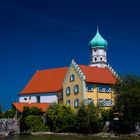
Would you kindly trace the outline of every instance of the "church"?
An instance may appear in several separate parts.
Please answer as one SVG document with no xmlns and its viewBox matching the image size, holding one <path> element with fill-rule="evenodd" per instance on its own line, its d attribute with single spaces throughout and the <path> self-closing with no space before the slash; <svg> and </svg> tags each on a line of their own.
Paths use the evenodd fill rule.
<svg viewBox="0 0 140 140">
<path fill-rule="evenodd" d="M 22 112 L 24 107 L 24 106 L 33 107 L 33 106 L 41 109 L 45 112 L 50 105 L 55 103 L 59 103 L 70 106 L 73 110 L 77 110 L 81 103 L 85 103 L 87 105 L 92 103 L 96 106 L 99 106 L 106 109 L 110 108 L 114 104 L 114 100 L 115 94 L 112 87 L 119 79 L 119 77 L 115 70 L 107 63 L 107 49 L 108 45 L 107 41 L 103 38 L 99 32 L 98 26 L 97 31 L 93 39 L 89 42 L 90 52 L 91 52 L 89 65 L 81 65 L 77 64 L 73 59 L 68 67 L 56 68 L 44 70 L 39 70 L 35 72 L 35 73 L 25 87 L 19 94 L 19 101 L 12 104 L 18 111 Z"/>
</svg>

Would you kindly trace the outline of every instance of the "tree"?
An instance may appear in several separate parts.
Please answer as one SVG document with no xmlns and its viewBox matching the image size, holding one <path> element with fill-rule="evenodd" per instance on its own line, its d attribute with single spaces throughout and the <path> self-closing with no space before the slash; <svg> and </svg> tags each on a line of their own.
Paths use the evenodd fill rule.
<svg viewBox="0 0 140 140">
<path fill-rule="evenodd" d="M 25 117 L 29 115 L 33 115 L 40 116 L 44 113 L 43 112 L 40 108 L 34 107 L 28 108 L 30 107 L 25 106 L 22 113 L 22 116 Z"/>
<path fill-rule="evenodd" d="M 13 118 L 15 115 L 15 111 L 16 111 L 14 107 L 13 108 L 13 105 L 11 109 L 4 112 L 2 116 L 4 118 Z"/>
<path fill-rule="evenodd" d="M 40 131 L 40 130 L 44 131 L 46 128 L 44 127 L 42 118 L 43 114 L 42 110 L 36 107 L 28 108 L 30 107 L 24 107 L 22 114 L 22 116 L 20 120 L 20 126 L 21 132 L 36 131 Z"/>
<path fill-rule="evenodd" d="M 112 120 L 114 116 L 112 108 L 106 110 L 104 109 L 100 109 L 101 116 L 101 120 L 102 122 L 111 121 Z"/>
<path fill-rule="evenodd" d="M 77 130 L 77 132 L 80 133 L 93 133 L 91 134 L 97 133 L 101 131 L 102 127 L 100 120 L 100 114 L 99 109 L 92 104 L 91 104 L 87 106 L 86 106 L 83 104 L 82 104 L 79 109 L 76 115 L 76 119 L 77 125 L 76 124 Z"/>
<path fill-rule="evenodd" d="M 51 106 L 50 106 L 47 111 L 46 113 L 47 125 L 49 125 L 51 130 L 52 131 L 61 132 L 65 132 L 70 130 L 69 128 L 71 127 L 73 123 L 72 123 L 74 120 L 74 114 L 70 108 L 69 106 L 65 106 L 60 104 L 55 104 Z"/>
<path fill-rule="evenodd" d="M 140 120 L 140 77 L 136 76 L 130 76 L 130 75 L 122 78 L 122 82 L 116 85 L 118 94 L 115 100 L 115 102 L 114 111 L 119 119 L 119 129 L 118 127 L 117 132 L 122 133 L 129 133 L 134 131 L 135 129 L 135 123 Z"/>
<path fill-rule="evenodd" d="M 37 132 L 42 131 L 40 132 L 44 131 L 48 131 L 49 129 L 49 127 L 45 126 L 45 125 L 42 120 L 42 117 L 41 116 L 29 115 L 25 117 L 25 122 L 24 120 L 26 127 L 26 129 L 30 132 Z"/>
</svg>

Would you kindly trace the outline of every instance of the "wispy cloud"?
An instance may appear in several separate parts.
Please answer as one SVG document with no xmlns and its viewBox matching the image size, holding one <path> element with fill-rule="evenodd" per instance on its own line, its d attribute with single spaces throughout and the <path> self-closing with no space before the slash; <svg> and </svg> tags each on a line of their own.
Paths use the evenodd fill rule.
<svg viewBox="0 0 140 140">
<path fill-rule="evenodd" d="M 16 11 L 19 15 L 19 13 L 26 16 L 30 16 L 32 18 L 41 20 L 45 22 L 59 25 L 66 28 L 79 31 L 89 34 L 91 34 L 91 31 L 82 27 L 73 25 L 55 18 L 49 17 L 48 16 L 39 14 L 31 10 L 25 9 L 25 8 L 14 5 L 11 5 L 5 4 L 5 7 L 9 9 L 9 10 Z"/>
</svg>

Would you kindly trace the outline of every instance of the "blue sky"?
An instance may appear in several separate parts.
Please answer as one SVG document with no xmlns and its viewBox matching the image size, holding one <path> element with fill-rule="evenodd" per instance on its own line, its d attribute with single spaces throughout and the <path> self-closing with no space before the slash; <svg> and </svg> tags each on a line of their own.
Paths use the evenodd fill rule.
<svg viewBox="0 0 140 140">
<path fill-rule="evenodd" d="M 108 41 L 108 62 L 120 75 L 127 74 L 133 74 L 140 75 L 140 42 L 139 44 L 140 36 L 140 15 L 139 0 L 113 0 L 97 0 L 50 0 L 1 0 L 0 3 L 0 71 L 0 106 L 1 104 L 4 110 L 10 108 L 11 103 L 18 99 L 18 93 L 22 90 L 36 70 L 58 67 L 68 66 L 73 58 L 79 64 L 89 64 L 90 56 L 90 52 L 88 44 L 96 32 L 96 26 L 99 25 L 101 35 Z"/>
</svg>

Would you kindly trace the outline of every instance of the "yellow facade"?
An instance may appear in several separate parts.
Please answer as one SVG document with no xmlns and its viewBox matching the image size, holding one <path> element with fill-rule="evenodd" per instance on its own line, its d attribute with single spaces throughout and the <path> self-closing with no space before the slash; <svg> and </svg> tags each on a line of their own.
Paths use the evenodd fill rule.
<svg viewBox="0 0 140 140">
<path fill-rule="evenodd" d="M 105 105 L 106 106 L 100 106 L 105 109 L 109 109 L 114 103 L 114 96 L 115 96 L 113 91 L 111 90 L 108 92 L 103 92 L 98 90 L 98 83 L 86 83 L 86 79 L 83 80 L 79 74 L 78 70 L 75 67 L 71 66 L 70 67 L 67 73 L 67 74 L 63 83 L 63 103 L 65 106 L 68 99 L 70 101 L 70 105 L 73 110 L 75 110 L 79 107 L 75 107 L 74 101 L 77 99 L 79 99 L 79 106 L 82 102 L 86 102 L 87 99 L 92 99 L 95 106 L 97 106 L 99 102 L 97 102 L 101 99 L 106 100 L 104 101 L 108 100 L 111 100 L 112 102 L 113 103 L 109 106 Z M 86 84 L 92 84 L 94 85 L 94 89 L 90 91 L 86 89 Z M 77 85 L 79 86 L 79 92 L 75 94 L 74 91 L 74 86 Z M 66 94 L 67 90 L 66 92 L 67 87 L 69 87 L 71 92 L 70 93 L 69 95 Z M 74 80 L 72 81 L 70 81 L 71 74 L 72 75 L 74 75 Z M 109 86 L 111 87 L 110 84 Z"/>
<path fill-rule="evenodd" d="M 70 67 L 67 77 L 64 83 L 63 84 L 63 104 L 66 105 L 66 101 L 69 100 L 71 101 L 70 105 L 72 109 L 75 109 L 74 105 L 74 101 L 75 99 L 79 99 L 80 103 L 81 104 L 83 100 L 83 93 L 82 95 L 83 91 L 83 88 L 81 79 L 79 77 L 73 67 Z M 74 91 L 74 87 L 75 85 L 79 85 L 79 93 L 76 93 L 75 95 Z M 66 95 L 66 88 L 69 87 L 70 87 L 71 91 L 70 95 Z M 70 81 L 70 76 L 73 75 L 74 75 L 74 81 Z"/>
<path fill-rule="evenodd" d="M 85 100 L 89 98 L 92 98 L 94 102 L 94 105 L 97 106 L 98 104 L 98 100 L 101 99 L 108 99 L 112 100 L 112 106 L 114 103 L 114 98 L 115 96 L 113 91 L 109 92 L 99 92 L 98 89 L 98 84 L 96 84 L 98 83 L 94 84 L 94 90 L 92 91 L 87 91 L 86 89 L 86 93 Z M 109 109 L 111 107 L 106 106 L 102 108 L 106 109 Z"/>
</svg>

